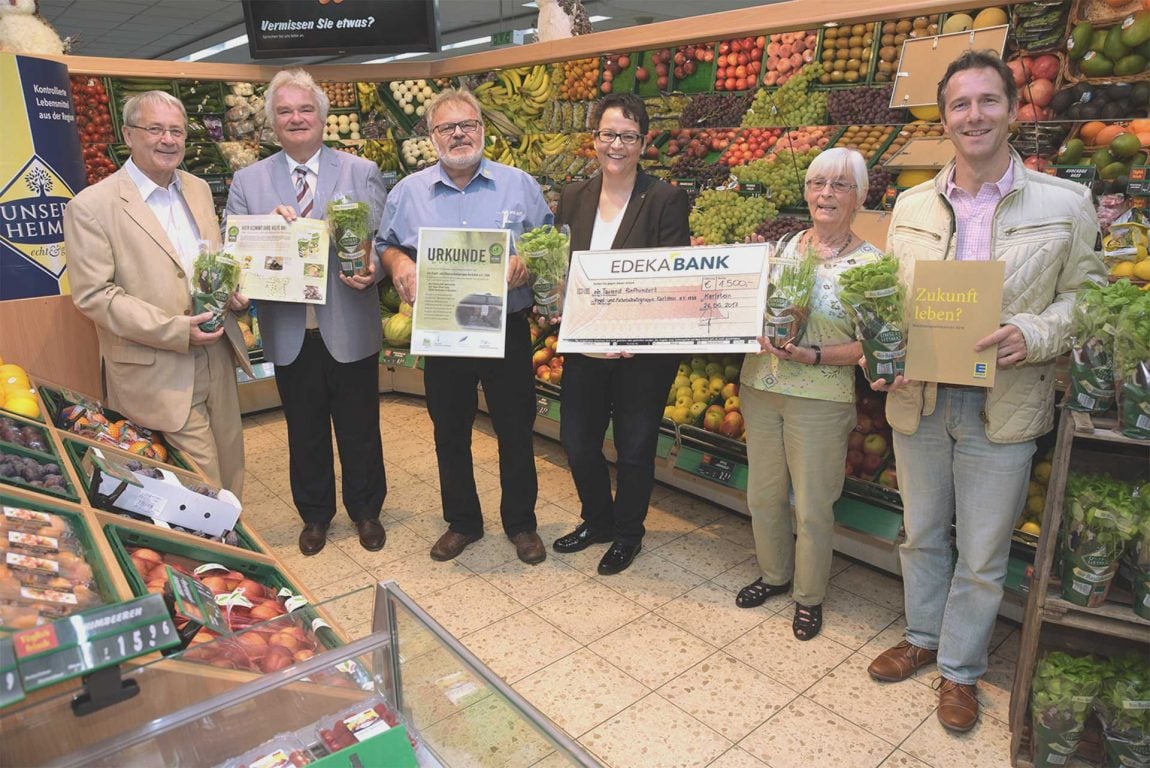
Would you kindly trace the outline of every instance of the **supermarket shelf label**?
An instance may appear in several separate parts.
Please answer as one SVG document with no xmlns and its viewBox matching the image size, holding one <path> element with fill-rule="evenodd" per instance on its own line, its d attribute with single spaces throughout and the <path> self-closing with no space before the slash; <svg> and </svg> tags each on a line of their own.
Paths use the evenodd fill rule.
<svg viewBox="0 0 1150 768">
<path fill-rule="evenodd" d="M 0 708 L 21 700 L 26 696 L 19 676 L 13 642 L 11 638 L 3 637 L 0 641 Z"/>
<path fill-rule="evenodd" d="M 381 350 L 380 357 L 380 363 L 387 367 L 400 368 L 422 368 L 422 358 L 407 351 L 385 347 Z"/>
<path fill-rule="evenodd" d="M 174 570 L 171 566 L 165 566 L 174 597 L 178 615 L 203 626 L 220 635 L 230 634 L 231 630 L 211 590 L 205 585 L 194 578 Z"/>
<path fill-rule="evenodd" d="M 1093 165 L 1077 165 L 1073 166 L 1052 166 L 1047 172 L 1060 178 L 1088 185 L 1096 179 L 1097 175 L 1097 168 Z"/>
<path fill-rule="evenodd" d="M 687 446 L 682 446 L 675 461 L 675 467 L 723 486 L 742 491 L 746 491 L 748 468 L 746 464 L 733 459 L 709 453 Z"/>
<path fill-rule="evenodd" d="M 118 664 L 123 661 L 179 645 L 179 639 L 161 595 L 151 594 L 127 602 L 96 608 L 66 617 L 47 625 L 17 632 L 12 639 L 18 666 L 25 690 L 29 692 L 66 680 Z"/>
<path fill-rule="evenodd" d="M 539 416 L 557 422 L 560 420 L 560 401 L 542 395 L 538 395 L 536 404 L 537 406 L 536 411 Z"/>
</svg>

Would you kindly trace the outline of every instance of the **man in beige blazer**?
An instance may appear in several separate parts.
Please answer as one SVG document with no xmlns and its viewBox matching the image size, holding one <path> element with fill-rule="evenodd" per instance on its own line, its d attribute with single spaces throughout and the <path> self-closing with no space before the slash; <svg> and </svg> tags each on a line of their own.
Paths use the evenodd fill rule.
<svg viewBox="0 0 1150 768">
<path fill-rule="evenodd" d="M 231 312 L 226 313 L 222 329 L 207 334 L 198 327 L 212 316 L 209 312 L 193 315 L 189 276 L 201 246 L 215 249 L 219 244 L 219 225 L 207 183 L 177 168 L 185 153 L 186 113 L 180 101 L 167 93 L 153 91 L 130 98 L 124 108 L 124 137 L 132 156 L 121 170 L 78 194 L 65 209 L 64 222 L 73 299 L 78 309 L 95 323 L 99 341 L 106 402 L 143 427 L 162 431 L 170 444 L 196 462 L 210 479 L 239 496 L 243 488 L 243 440 L 235 366 L 251 371 L 241 333 Z"/>
</svg>

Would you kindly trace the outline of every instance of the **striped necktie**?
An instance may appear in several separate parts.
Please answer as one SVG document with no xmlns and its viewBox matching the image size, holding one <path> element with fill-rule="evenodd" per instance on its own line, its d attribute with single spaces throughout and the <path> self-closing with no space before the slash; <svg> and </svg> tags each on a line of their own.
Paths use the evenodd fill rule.
<svg viewBox="0 0 1150 768">
<path fill-rule="evenodd" d="M 314 196 L 307 180 L 308 170 L 306 166 L 300 165 L 295 168 L 295 184 L 299 214 L 303 218 L 309 217 L 313 208 Z"/>
</svg>

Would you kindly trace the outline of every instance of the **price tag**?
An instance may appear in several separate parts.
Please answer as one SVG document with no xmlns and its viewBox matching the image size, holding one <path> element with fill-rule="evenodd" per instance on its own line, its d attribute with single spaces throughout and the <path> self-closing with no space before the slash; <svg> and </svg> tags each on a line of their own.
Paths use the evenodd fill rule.
<svg viewBox="0 0 1150 768">
<path fill-rule="evenodd" d="M 541 395 L 537 397 L 537 412 L 538 416 L 555 421 L 559 421 L 560 417 L 560 402 L 551 398 Z"/>
<path fill-rule="evenodd" d="M 202 583 L 191 577 L 165 566 L 174 597 L 177 614 L 222 635 L 229 634 L 231 630 L 210 589 Z"/>
<path fill-rule="evenodd" d="M 1053 173 L 1056 177 L 1065 179 L 1088 185 L 1097 177 L 1097 168 L 1092 165 L 1083 165 L 1079 166 L 1055 166 L 1047 171 Z"/>
<path fill-rule="evenodd" d="M 161 595 L 152 594 L 126 602 L 97 608 L 66 617 L 47 625 L 18 632 L 12 638 L 18 665 L 25 688 L 29 692 L 110 666 L 132 658 L 178 645 L 179 639 Z"/>
<path fill-rule="evenodd" d="M 21 700 L 26 696 L 18 673 L 15 652 L 11 638 L 3 637 L 0 641 L 0 708 Z"/>
<path fill-rule="evenodd" d="M 1131 169 L 1127 186 L 1127 195 L 1130 197 L 1143 197 L 1150 196 L 1150 178 L 1148 178 L 1148 166 L 1136 166 Z"/>
<path fill-rule="evenodd" d="M 736 460 L 708 453 L 692 448 L 684 446 L 680 450 L 675 463 L 676 467 L 692 474 L 732 489 L 745 490 L 747 478 L 747 465 Z"/>
</svg>

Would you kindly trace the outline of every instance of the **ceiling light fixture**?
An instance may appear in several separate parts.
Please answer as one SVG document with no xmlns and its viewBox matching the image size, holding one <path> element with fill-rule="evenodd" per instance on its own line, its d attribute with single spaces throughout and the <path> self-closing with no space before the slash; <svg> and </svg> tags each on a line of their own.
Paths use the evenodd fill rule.
<svg viewBox="0 0 1150 768">
<path fill-rule="evenodd" d="M 246 44 L 248 41 L 248 36 L 244 34 L 218 44 L 205 48 L 183 57 L 177 59 L 177 61 L 186 62 L 193 62 L 198 61 Z"/>
</svg>

